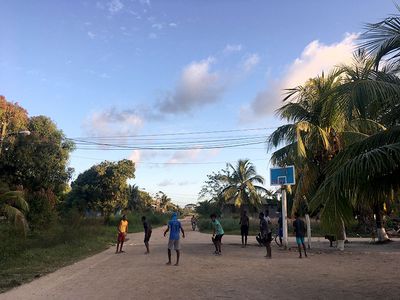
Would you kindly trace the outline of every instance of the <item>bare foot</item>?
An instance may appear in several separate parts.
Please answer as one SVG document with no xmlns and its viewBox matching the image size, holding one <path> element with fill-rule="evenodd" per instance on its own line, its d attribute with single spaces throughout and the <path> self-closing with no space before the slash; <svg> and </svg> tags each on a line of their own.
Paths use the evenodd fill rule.
<svg viewBox="0 0 400 300">
<path fill-rule="evenodd" d="M 179 266 L 179 264 L 177 263 L 175 264 L 173 265 L 175 266 Z"/>
<path fill-rule="evenodd" d="M 120 249 L 119 253 L 125 253 L 125 251 L 121 250 Z"/>
<path fill-rule="evenodd" d="M 171 262 L 167 262 L 166 265 L 171 265 Z"/>
</svg>

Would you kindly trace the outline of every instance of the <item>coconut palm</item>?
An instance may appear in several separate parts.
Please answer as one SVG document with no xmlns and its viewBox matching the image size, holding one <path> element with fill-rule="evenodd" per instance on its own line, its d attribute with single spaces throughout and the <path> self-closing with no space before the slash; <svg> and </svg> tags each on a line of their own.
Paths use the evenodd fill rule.
<svg viewBox="0 0 400 300">
<path fill-rule="evenodd" d="M 28 229 L 28 224 L 26 218 L 26 214 L 29 210 L 29 204 L 25 201 L 24 197 L 24 193 L 21 191 L 9 191 L 2 187 L 0 189 L 0 216 L 4 217 L 18 229 L 25 235 Z"/>
<path fill-rule="evenodd" d="M 295 165 L 297 172 L 296 185 L 293 191 L 295 201 L 293 207 L 294 212 L 304 199 L 304 196 L 308 196 L 313 194 L 318 186 L 323 180 L 323 170 L 327 162 L 339 151 L 341 146 L 337 133 L 342 131 L 344 127 L 343 118 L 332 111 L 328 114 L 324 113 L 326 109 L 325 104 L 330 102 L 330 99 L 334 97 L 333 90 L 341 84 L 341 72 L 336 70 L 326 76 L 323 72 L 322 75 L 307 81 L 304 86 L 299 86 L 293 89 L 289 89 L 287 95 L 284 99 L 285 104 L 276 112 L 280 117 L 287 120 L 290 124 L 283 125 L 273 132 L 268 139 L 268 143 L 270 147 L 277 147 L 283 144 L 284 146 L 273 153 L 271 160 L 274 165 Z"/>
<path fill-rule="evenodd" d="M 387 130 L 380 132 L 369 137 L 364 140 L 354 143 L 342 151 L 332 160 L 326 170 L 328 176 L 311 201 L 310 205 L 313 210 L 322 207 L 321 214 L 321 219 L 325 226 L 333 228 L 340 226 L 342 220 L 349 221 L 352 219 L 352 207 L 363 204 L 372 207 L 376 216 L 377 226 L 378 240 L 383 241 L 387 238 L 382 221 L 382 212 L 383 204 L 389 200 L 394 200 L 394 194 L 400 190 L 400 126 L 395 126 Z"/>
<path fill-rule="evenodd" d="M 220 180 L 228 185 L 222 190 L 222 194 L 226 202 L 232 201 L 236 206 L 240 207 L 243 205 L 247 205 L 253 207 L 257 207 L 261 204 L 262 194 L 269 192 L 265 188 L 256 184 L 264 184 L 264 178 L 256 173 L 256 170 L 253 164 L 248 160 L 246 159 L 242 160 L 238 160 L 237 165 L 227 164 L 230 171 L 229 175 L 221 175 Z"/>
<path fill-rule="evenodd" d="M 388 57 L 388 60 L 396 60 L 397 62 L 400 55 L 400 15 L 397 14 L 389 17 L 378 23 L 367 24 L 366 28 L 367 30 L 361 37 L 362 40 L 361 47 L 367 49 L 374 57 L 374 61 L 377 68 L 378 68 L 380 62 L 383 58 Z M 399 7 L 396 8 L 400 11 Z"/>
</svg>

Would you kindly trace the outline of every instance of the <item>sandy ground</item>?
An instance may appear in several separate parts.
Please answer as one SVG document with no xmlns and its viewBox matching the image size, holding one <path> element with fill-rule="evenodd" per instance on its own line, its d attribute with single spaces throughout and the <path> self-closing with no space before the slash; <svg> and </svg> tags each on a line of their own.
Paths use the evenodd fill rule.
<svg viewBox="0 0 400 300">
<path fill-rule="evenodd" d="M 185 221 L 187 236 L 182 242 L 182 251 L 181 266 L 165 266 L 167 258 L 167 238 L 162 237 L 162 228 L 154 229 L 151 244 L 151 255 L 144 255 L 143 234 L 130 234 L 125 248 L 126 253 L 116 255 L 113 248 L 69 266 L 0 295 L 0 299 L 175 299 L 355 299 L 400 299 L 400 285 L 398 279 L 400 263 L 400 240 L 384 245 L 370 245 L 367 240 L 354 239 L 343 253 L 328 247 L 329 243 L 322 239 L 314 239 L 313 246 L 307 259 L 299 259 L 296 250 L 286 251 L 273 246 L 273 257 L 270 261 L 264 257 L 266 249 L 256 246 L 254 237 L 249 238 L 251 245 L 246 248 L 240 247 L 240 236 L 223 236 L 223 256 L 216 256 L 212 254 L 214 250 L 209 235 L 191 231 Z M 295 246 L 294 241 L 290 239 L 290 245 Z"/>
</svg>

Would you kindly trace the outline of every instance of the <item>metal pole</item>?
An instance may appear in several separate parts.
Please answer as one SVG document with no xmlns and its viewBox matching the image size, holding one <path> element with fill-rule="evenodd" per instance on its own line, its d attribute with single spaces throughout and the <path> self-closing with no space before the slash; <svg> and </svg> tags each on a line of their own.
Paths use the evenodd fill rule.
<svg viewBox="0 0 400 300">
<path fill-rule="evenodd" d="M 288 247 L 288 235 L 287 216 L 287 206 L 286 187 L 284 186 L 282 186 L 282 218 L 283 240 L 283 244 L 285 249 L 289 248 Z"/>
</svg>

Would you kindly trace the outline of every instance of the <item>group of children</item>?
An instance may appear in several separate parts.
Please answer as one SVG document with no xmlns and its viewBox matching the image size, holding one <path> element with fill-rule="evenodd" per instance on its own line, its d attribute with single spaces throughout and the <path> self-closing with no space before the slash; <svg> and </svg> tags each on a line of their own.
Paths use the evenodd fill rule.
<svg viewBox="0 0 400 300">
<path fill-rule="evenodd" d="M 185 238 L 185 233 L 176 213 L 173 213 L 171 219 L 168 223 L 168 227 L 164 232 L 164 237 L 169 231 L 168 254 L 168 260 L 167 265 L 171 265 L 171 254 L 172 250 L 175 250 L 177 255 L 175 266 L 179 266 L 181 244 L 180 246 L 180 235 L 182 232 L 182 237 Z M 271 221 L 268 215 L 262 212 L 259 214 L 260 226 L 260 233 L 256 238 L 259 243 L 266 246 L 266 257 L 270 259 L 272 258 L 271 244 L 272 238 Z M 224 235 L 224 231 L 221 224 L 217 218 L 216 213 L 210 216 L 213 227 L 212 241 L 215 247 L 215 255 L 221 255 L 222 249 L 221 251 L 222 238 Z M 302 259 L 302 253 L 301 248 L 303 247 L 305 257 L 307 257 L 306 247 L 304 243 L 304 237 L 306 230 L 304 221 L 300 219 L 297 213 L 295 215 L 296 218 L 293 223 L 293 226 L 296 237 L 296 242 L 298 246 L 299 256 Z M 118 237 L 116 253 L 120 253 L 124 252 L 122 249 L 128 230 L 128 222 L 126 217 L 124 214 L 118 226 Z M 247 247 L 247 238 L 249 230 L 250 221 L 245 210 L 240 219 L 241 232 L 242 238 L 242 246 Z M 147 221 L 145 216 L 142 217 L 142 222 L 144 230 L 144 242 L 146 249 L 145 255 L 150 253 L 149 244 L 152 232 L 151 224 Z M 280 229 L 279 233 L 280 237 L 280 242 L 282 243 L 281 229 L 282 219 L 278 222 Z"/>
</svg>

